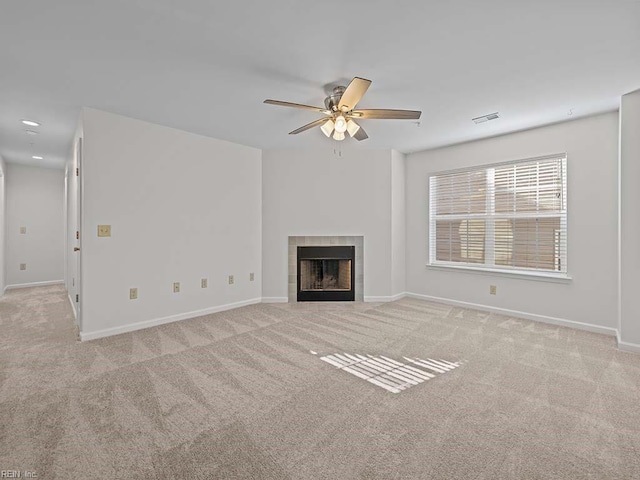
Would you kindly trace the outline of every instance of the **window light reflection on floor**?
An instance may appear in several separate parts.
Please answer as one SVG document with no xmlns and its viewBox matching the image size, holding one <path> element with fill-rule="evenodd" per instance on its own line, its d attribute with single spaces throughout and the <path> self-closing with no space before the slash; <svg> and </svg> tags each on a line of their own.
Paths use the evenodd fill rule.
<svg viewBox="0 0 640 480">
<path fill-rule="evenodd" d="M 344 353 L 335 353 L 329 355 L 321 356 L 320 359 L 342 370 L 393 393 L 397 393 L 441 375 L 461 366 L 463 362 L 451 362 L 441 359 L 435 360 L 430 358 L 426 359 L 403 357 L 406 364 L 381 355 L 376 356 Z M 314 356 L 317 352 L 310 351 Z"/>
</svg>

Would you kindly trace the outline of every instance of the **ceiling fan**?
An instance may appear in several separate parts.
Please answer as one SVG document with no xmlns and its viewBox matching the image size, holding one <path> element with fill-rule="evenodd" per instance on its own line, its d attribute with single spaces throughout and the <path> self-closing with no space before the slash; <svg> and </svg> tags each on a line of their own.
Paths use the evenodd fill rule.
<svg viewBox="0 0 640 480">
<path fill-rule="evenodd" d="M 290 132 L 290 134 L 297 134 L 318 126 L 326 136 L 330 137 L 333 132 L 333 139 L 340 141 L 344 140 L 346 132 L 352 137 L 359 141 L 367 139 L 368 135 L 361 126 L 357 124 L 355 120 L 366 119 L 405 119 L 416 120 L 420 118 L 421 111 L 385 109 L 365 109 L 355 110 L 356 105 L 364 95 L 372 82 L 369 80 L 358 77 L 354 77 L 347 87 L 338 86 L 333 89 L 333 93 L 325 98 L 325 108 L 268 99 L 263 102 L 269 104 L 311 110 L 321 113 L 325 116 Z"/>
</svg>

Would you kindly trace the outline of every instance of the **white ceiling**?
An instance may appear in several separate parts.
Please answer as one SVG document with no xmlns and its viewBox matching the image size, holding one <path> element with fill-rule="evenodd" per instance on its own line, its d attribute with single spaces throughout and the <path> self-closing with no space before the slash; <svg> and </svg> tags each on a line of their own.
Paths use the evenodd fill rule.
<svg viewBox="0 0 640 480">
<path fill-rule="evenodd" d="M 266 105 L 261 102 L 267 98 L 321 106 L 328 87 L 360 76 L 374 81 L 359 107 L 415 109 L 424 111 L 421 123 L 397 120 L 362 120 L 370 137 L 357 148 L 394 148 L 407 153 L 616 109 L 621 95 L 640 87 L 640 0 L 526 1 L 345 0 L 339 1 L 249 0 L 2 0 L 0 7 L 0 153 L 10 162 L 63 166 L 81 107 L 88 106 L 258 148 L 294 148 L 324 146 L 330 141 L 317 128 L 292 137 L 288 132 L 319 117 L 313 112 Z M 28 137 L 19 121 L 25 117 L 42 122 L 39 136 Z M 501 119 L 476 126 L 470 118 L 497 111 Z M 44 162 L 30 160 L 33 154 L 45 156 Z"/>
</svg>

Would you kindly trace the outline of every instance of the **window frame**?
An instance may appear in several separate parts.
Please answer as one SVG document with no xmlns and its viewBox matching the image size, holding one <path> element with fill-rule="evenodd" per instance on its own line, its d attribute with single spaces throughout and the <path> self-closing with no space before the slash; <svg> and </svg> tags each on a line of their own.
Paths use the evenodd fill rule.
<svg viewBox="0 0 640 480">
<path fill-rule="evenodd" d="M 568 178 L 568 157 L 567 152 L 555 154 L 469 166 L 454 169 L 430 172 L 427 179 L 427 268 L 435 270 L 448 271 L 458 271 L 479 274 L 489 274 L 493 275 L 563 283 L 572 279 L 569 272 L 568 255 L 569 231 L 568 227 L 569 219 Z M 565 271 L 547 270 L 535 268 L 515 267 L 505 265 L 487 264 L 478 264 L 450 261 L 436 260 L 437 237 L 433 230 L 439 215 L 433 215 L 438 205 L 432 205 L 432 193 L 431 188 L 432 178 L 459 173 L 470 173 L 480 171 L 486 172 L 490 169 L 557 159 L 563 160 L 562 190 L 564 195 L 563 202 L 564 212 L 557 215 L 548 214 L 536 215 L 536 218 L 553 217 L 560 216 L 560 222 L 564 224 L 565 244 L 565 254 L 564 259 Z M 485 249 L 485 258 L 495 262 L 495 235 L 485 235 L 484 245 Z M 492 219 L 488 224 L 495 224 L 496 216 L 495 212 L 483 214 L 482 219 Z M 492 198 L 487 195 L 486 202 L 495 204 L 495 190 Z M 514 219 L 526 217 L 513 216 Z M 498 219 L 504 215 L 498 215 Z M 467 213 L 468 217 L 473 215 Z"/>
</svg>

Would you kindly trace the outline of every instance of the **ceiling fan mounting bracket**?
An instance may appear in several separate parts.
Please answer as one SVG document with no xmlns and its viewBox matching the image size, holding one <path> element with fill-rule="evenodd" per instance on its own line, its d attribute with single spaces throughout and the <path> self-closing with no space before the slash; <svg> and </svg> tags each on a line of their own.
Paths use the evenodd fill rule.
<svg viewBox="0 0 640 480">
<path fill-rule="evenodd" d="M 338 105 L 343 94 L 347 87 L 341 86 L 337 86 L 333 88 L 333 93 L 325 98 L 324 102 L 326 109 L 335 112 L 339 111 Z"/>
</svg>

